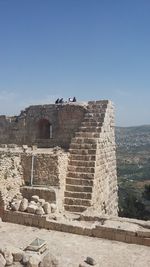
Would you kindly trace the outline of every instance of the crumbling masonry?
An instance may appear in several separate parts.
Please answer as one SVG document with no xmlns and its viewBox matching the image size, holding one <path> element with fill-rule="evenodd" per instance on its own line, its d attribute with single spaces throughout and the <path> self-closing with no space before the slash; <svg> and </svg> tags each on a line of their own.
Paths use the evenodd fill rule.
<svg viewBox="0 0 150 267">
<path fill-rule="evenodd" d="M 3 201 L 0 202 L 1 207 L 4 201 L 6 205 L 16 193 L 16 183 L 24 195 L 29 197 L 31 190 L 37 190 L 34 194 L 42 194 L 42 197 L 51 198 L 55 201 L 60 210 L 81 213 L 85 211 L 97 211 L 101 214 L 117 215 L 118 205 L 115 145 L 114 122 L 114 109 L 111 101 L 105 100 L 100 101 L 91 101 L 87 103 L 73 103 L 55 104 L 31 106 L 21 112 L 19 116 L 8 117 L 0 115 L 0 190 L 3 191 Z M 31 182 L 31 175 L 33 180 Z"/>
</svg>

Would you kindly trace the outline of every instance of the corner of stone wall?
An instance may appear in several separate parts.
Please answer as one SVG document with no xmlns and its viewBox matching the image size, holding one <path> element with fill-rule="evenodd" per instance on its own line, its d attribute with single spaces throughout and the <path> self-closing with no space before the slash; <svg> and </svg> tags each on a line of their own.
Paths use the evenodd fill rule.
<svg viewBox="0 0 150 267">
<path fill-rule="evenodd" d="M 7 206 L 8 202 L 20 191 L 20 186 L 23 184 L 22 171 L 20 156 L 20 153 L 11 151 L 11 148 L 5 148 L 0 151 L 0 185 L 1 191 L 3 195 L 3 199 L 6 206 Z"/>
<path fill-rule="evenodd" d="M 97 143 L 96 166 L 94 182 L 92 197 L 92 205 L 93 209 L 98 210 L 101 214 L 105 214 L 117 216 L 118 212 L 118 196 L 117 192 L 118 190 L 117 183 L 116 160 L 116 156 L 115 135 L 114 130 L 115 126 L 114 119 L 114 107 L 112 101 L 103 101 L 105 105 L 107 105 L 104 116 L 104 120 L 102 126 L 100 137 Z"/>
<path fill-rule="evenodd" d="M 56 199 L 58 207 L 60 211 L 64 209 L 64 195 L 66 179 L 67 174 L 68 158 L 69 153 L 68 152 L 64 152 L 62 149 L 58 154 L 58 168 L 59 184 L 59 189 L 56 190 Z"/>
<path fill-rule="evenodd" d="M 1 190 L 0 192 L 0 218 L 3 218 L 3 214 L 5 209 L 5 204 L 3 194 Z"/>
</svg>

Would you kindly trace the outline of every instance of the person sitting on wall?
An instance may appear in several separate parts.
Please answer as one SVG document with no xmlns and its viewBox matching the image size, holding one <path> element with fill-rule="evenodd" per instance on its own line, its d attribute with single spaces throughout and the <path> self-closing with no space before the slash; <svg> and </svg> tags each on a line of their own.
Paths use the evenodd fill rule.
<svg viewBox="0 0 150 267">
<path fill-rule="evenodd" d="M 59 101 L 59 103 L 64 103 L 63 99 L 62 97 Z"/>
<path fill-rule="evenodd" d="M 73 98 L 69 98 L 68 101 L 69 102 L 73 102 Z"/>
<path fill-rule="evenodd" d="M 58 104 L 59 102 L 59 97 L 55 102 L 55 104 Z"/>
<path fill-rule="evenodd" d="M 75 97 L 73 97 L 73 101 L 71 102 L 76 102 L 77 101 Z"/>
</svg>

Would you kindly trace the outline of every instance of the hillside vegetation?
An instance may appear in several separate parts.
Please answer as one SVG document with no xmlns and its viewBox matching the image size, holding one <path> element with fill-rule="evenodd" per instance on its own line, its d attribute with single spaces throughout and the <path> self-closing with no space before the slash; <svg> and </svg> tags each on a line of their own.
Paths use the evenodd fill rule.
<svg viewBox="0 0 150 267">
<path fill-rule="evenodd" d="M 144 125 L 146 126 L 126 127 L 116 127 L 116 132 L 117 154 L 117 166 L 119 189 L 119 197 L 120 215 L 123 216 L 138 218 L 143 219 L 150 219 L 150 189 L 150 129 L 150 125 Z"/>
</svg>

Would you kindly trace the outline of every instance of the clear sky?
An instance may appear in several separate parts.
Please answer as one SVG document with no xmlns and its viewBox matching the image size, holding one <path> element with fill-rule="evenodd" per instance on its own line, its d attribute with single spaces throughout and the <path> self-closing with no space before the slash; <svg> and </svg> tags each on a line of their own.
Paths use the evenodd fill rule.
<svg viewBox="0 0 150 267">
<path fill-rule="evenodd" d="M 115 103 L 116 109 L 116 124 L 122 126 L 127 126 L 145 124 L 150 124 L 150 0 L 0 0 L 0 114 L 16 114 L 25 107 L 32 104 L 47 103 L 53 103 L 57 97 L 63 97 L 66 99 L 75 95 L 79 101 L 106 99 L 110 99 Z"/>
</svg>

